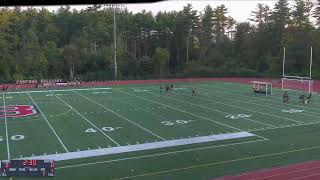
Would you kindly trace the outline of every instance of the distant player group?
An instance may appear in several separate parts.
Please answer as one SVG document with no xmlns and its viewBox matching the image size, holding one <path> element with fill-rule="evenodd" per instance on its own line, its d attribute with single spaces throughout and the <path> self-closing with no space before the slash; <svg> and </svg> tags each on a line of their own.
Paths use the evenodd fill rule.
<svg viewBox="0 0 320 180">
<path fill-rule="evenodd" d="M 163 94 L 164 89 L 165 91 L 165 95 L 168 96 L 174 91 L 175 91 L 173 84 L 169 85 L 160 85 L 160 94 Z M 196 96 L 196 92 L 194 88 L 191 89 L 192 95 L 192 96 Z"/>
<path fill-rule="evenodd" d="M 311 99 L 312 93 L 309 93 L 309 95 L 307 97 L 303 94 L 299 96 L 299 100 L 300 104 L 306 104 L 310 103 Z M 283 103 L 290 103 L 290 99 L 287 91 L 285 91 L 283 95 Z"/>
</svg>

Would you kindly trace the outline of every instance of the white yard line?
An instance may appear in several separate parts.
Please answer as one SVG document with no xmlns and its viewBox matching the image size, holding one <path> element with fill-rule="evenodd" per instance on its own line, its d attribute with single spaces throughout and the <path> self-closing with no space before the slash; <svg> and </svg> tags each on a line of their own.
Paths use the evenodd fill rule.
<svg viewBox="0 0 320 180">
<path fill-rule="evenodd" d="M 3 92 L 3 101 L 4 115 L 5 123 L 6 137 L 7 153 L 7 157 L 9 161 L 10 159 L 10 152 L 9 139 L 8 130 L 8 126 L 6 114 L 6 111 L 5 106 L 6 108 L 5 100 L 5 96 Z"/>
<path fill-rule="evenodd" d="M 269 96 L 269 99 L 263 99 L 266 101 L 278 104 L 278 105 L 275 106 L 282 107 L 284 106 L 279 105 L 284 103 L 279 99 L 274 98 L 274 96 Z M 291 106 L 298 107 L 300 108 L 314 110 L 319 111 L 320 109 L 318 108 L 314 108 L 306 106 L 291 104 L 287 104 L 285 105 Z M 200 88 L 203 89 L 215 91 L 218 91 L 222 93 L 227 93 L 224 91 L 228 89 L 224 88 L 218 87 L 220 88 L 214 87 L 216 89 Z M 244 92 L 242 91 L 236 91 L 232 90 L 230 94 L 230 92 L 227 94 L 236 95 L 240 95 L 235 93 L 237 93 L 237 92 L 242 93 Z M 243 97 L 247 97 L 253 99 L 254 101 L 252 102 L 256 102 L 255 100 L 259 99 L 259 97 L 246 96 L 242 95 Z M 202 84 L 202 86 L 213 87 L 211 86 L 206 84 Z M 313 101 L 312 104 L 318 104 Z M 314 114 L 318 115 L 320 114 L 316 113 Z M 233 91 L 234 93 L 232 93 Z M 272 105 L 274 105 L 273 103 Z"/>
<path fill-rule="evenodd" d="M 101 156 L 106 155 L 117 154 L 140 151 L 156 149 L 172 147 L 195 144 L 211 142 L 226 140 L 234 139 L 238 139 L 248 137 L 252 137 L 256 135 L 246 132 L 237 132 L 235 133 L 221 134 L 205 136 L 188 138 L 162 141 L 158 142 L 153 142 L 141 144 L 127 145 L 118 147 L 114 147 L 97 149 L 80 151 L 74 152 L 55 154 L 46 155 L 20 158 L 18 159 L 49 159 L 57 161 L 61 161 L 68 160 L 84 158 Z"/>
<path fill-rule="evenodd" d="M 89 166 L 99 164 L 103 164 L 115 162 L 130 160 L 147 158 L 151 157 L 151 158 L 159 156 L 163 156 L 172 154 L 176 154 L 181 153 L 194 151 L 208 149 L 223 147 L 239 145 L 244 144 L 246 144 L 258 142 L 263 142 L 268 140 L 264 139 L 261 139 L 263 140 L 256 140 L 241 142 L 237 143 L 233 143 L 221 145 L 217 145 L 202 147 L 186 149 L 182 150 L 170 151 L 162 153 L 158 153 L 154 154 L 137 156 L 132 157 L 115 159 L 103 161 L 99 161 L 90 163 L 85 163 L 73 165 L 63 166 L 55 168 L 57 170 L 61 169 L 65 169 L 77 167 Z"/>
<path fill-rule="evenodd" d="M 97 105 L 98 105 L 103 108 L 124 119 L 138 127 L 151 134 L 157 137 L 162 140 L 166 140 L 166 139 L 160 136 L 145 128 L 134 122 L 118 113 L 110 109 L 95 101 L 90 98 L 86 97 L 87 96 L 82 95 L 79 93 L 75 91 L 72 91 L 76 94 L 77 94 L 82 97 L 92 102 Z"/>
<path fill-rule="evenodd" d="M 85 120 L 99 131 L 106 137 L 118 146 L 120 146 L 120 144 L 113 139 L 104 132 L 93 123 L 85 117 L 74 108 L 63 100 L 63 99 L 59 97 L 50 91 L 51 95 L 52 93 L 53 95 L 64 103 L 70 108 L 83 118 Z"/>
<path fill-rule="evenodd" d="M 224 104 L 224 105 L 240 109 L 242 109 L 253 112 L 266 115 L 269 116 L 275 117 L 277 118 L 284 119 L 289 121 L 293 121 L 299 123 L 304 123 L 296 120 L 292 120 L 294 119 L 279 116 L 270 114 L 269 113 L 265 113 L 263 112 L 257 111 L 250 109 L 242 107 L 232 105 L 221 102 L 216 100 L 214 101 L 208 99 L 200 98 L 198 99 L 200 99 L 208 101 L 215 103 Z M 206 89 L 204 88 L 197 88 L 200 89 Z M 232 99 L 236 101 L 238 100 Z"/>
<path fill-rule="evenodd" d="M 197 104 L 185 101 L 171 97 L 165 96 L 164 97 L 178 101 L 185 103 L 191 104 L 196 106 L 211 110 L 212 111 L 214 111 L 228 115 L 232 115 L 231 114 L 224 111 L 216 110 L 218 109 L 211 108 Z M 276 127 L 276 126 L 261 122 L 253 120 L 249 118 L 242 118 L 244 119 L 255 122 L 256 123 L 262 124 L 265 125 L 272 127 Z M 149 92 L 147 93 L 151 93 L 157 95 L 158 95 L 157 93 Z M 200 99 L 201 98 L 195 97 L 196 98 Z M 186 96 L 188 95 L 183 95 Z"/>
<path fill-rule="evenodd" d="M 266 107 L 273 109 L 279 110 L 279 108 L 277 108 L 270 106 L 256 103 L 247 101 L 240 100 L 234 99 L 232 100 L 235 101 L 247 103 L 253 104 Z M 204 88 L 197 88 L 199 89 L 203 89 L 208 91 L 212 91 L 222 94 L 226 94 L 235 95 L 232 93 L 224 92 L 221 90 L 222 91 L 218 90 L 218 91 L 216 90 Z M 300 114 L 307 115 L 305 116 L 310 116 L 316 118 L 320 118 L 319 116 L 311 114 L 303 113 L 298 113 Z M 286 108 L 284 107 L 279 105 L 274 104 L 272 105 L 278 107 L 282 108 Z M 254 100 L 258 98 L 254 97 L 247 97 L 253 99 L 254 99 Z M 299 107 L 303 107 L 303 108 L 305 107 L 301 106 Z"/>
<path fill-rule="evenodd" d="M 192 169 L 196 168 L 205 167 L 216 165 L 225 164 L 242 161 L 247 160 L 256 159 L 260 158 L 276 156 L 293 153 L 298 152 L 300 152 L 310 150 L 319 149 L 320 147 L 320 146 L 314 146 L 314 147 L 299 149 L 292 150 L 288 151 L 284 151 L 275 153 L 266 154 L 254 156 L 252 156 L 241 158 L 223 161 L 217 162 L 207 163 L 205 164 L 195 165 L 179 168 L 172 169 L 148 173 L 129 176 L 118 178 L 112 179 L 115 180 L 130 179 L 139 177 L 143 177 L 153 175 L 162 174 L 167 173 L 180 171 Z M 311 175 L 307 176 L 304 177 L 310 177 Z"/>
<path fill-rule="evenodd" d="M 246 130 L 249 132 L 263 131 L 270 130 L 280 129 L 287 128 L 298 127 L 302 126 L 315 125 L 320 124 L 320 122 L 315 123 L 309 122 L 311 123 L 307 123 L 296 125 L 289 125 L 280 127 L 270 128 L 262 128 L 250 130 Z"/>
<path fill-rule="evenodd" d="M 49 126 L 52 131 L 55 135 L 58 140 L 66 152 L 70 152 L 68 150 L 58 135 L 49 122 L 46 117 L 43 113 L 40 108 L 29 93 L 27 90 L 26 92 L 39 111 L 44 118 L 46 122 Z"/>
<path fill-rule="evenodd" d="M 128 95 L 136 97 L 144 100 L 150 102 L 162 105 L 163 106 L 170 107 L 168 108 L 174 109 L 181 112 L 192 115 L 193 116 L 195 116 L 209 121 L 214 122 L 217 124 L 219 124 L 223 126 L 228 127 L 235 130 L 242 131 L 241 129 L 233 127 L 217 121 L 198 115 L 194 114 L 193 113 L 182 110 L 175 107 L 170 106 L 159 102 L 148 99 L 129 93 L 118 90 L 120 92 L 124 94 L 128 94 Z"/>
<path fill-rule="evenodd" d="M 79 164 L 66 166 L 63 166 L 55 168 L 56 170 L 72 168 L 77 167 L 89 166 L 99 164 L 103 164 L 115 162 L 130 160 L 146 158 L 152 157 L 162 156 L 171 154 L 175 154 L 180 153 L 194 151 L 198 150 L 209 149 L 213 148 L 230 146 L 242 144 L 247 144 L 251 143 L 267 141 L 265 140 L 255 140 L 253 141 L 249 141 L 237 143 L 233 143 L 225 145 L 210 146 L 199 148 L 195 148 L 183 150 L 177 151 L 170 151 L 165 153 L 161 153 L 148 155 L 137 156 L 125 158 L 121 158 L 112 160 L 100 161 L 96 162 Z"/>
</svg>

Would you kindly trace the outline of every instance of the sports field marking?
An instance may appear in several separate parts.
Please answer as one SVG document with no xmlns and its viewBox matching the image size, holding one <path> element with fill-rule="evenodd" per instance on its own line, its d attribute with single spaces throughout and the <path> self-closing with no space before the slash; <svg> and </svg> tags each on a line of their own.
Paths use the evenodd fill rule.
<svg viewBox="0 0 320 180">
<path fill-rule="evenodd" d="M 261 131 L 268 130 L 282 129 L 285 128 L 298 127 L 302 126 L 315 125 L 320 124 L 320 122 L 308 122 L 310 123 L 306 123 L 297 125 L 296 124 L 290 125 L 280 126 L 273 128 L 268 127 L 268 128 L 251 129 L 246 130 L 249 132 Z"/>
<path fill-rule="evenodd" d="M 53 93 L 51 91 L 49 92 L 57 98 L 64 103 L 73 110 L 85 120 L 99 131 L 106 137 L 114 143 L 119 146 L 121 145 L 105 133 L 93 123 L 85 117 L 74 108 L 63 100 L 63 99 L 57 96 Z"/>
<path fill-rule="evenodd" d="M 140 110 L 139 109 L 146 112 L 158 117 L 162 119 L 168 120 L 168 118 L 162 115 L 155 113 L 152 111 L 146 110 L 150 108 L 143 108 L 140 106 L 135 105 L 136 109 L 136 110 Z M 118 98 L 117 101 L 128 105 L 129 107 L 132 106 L 130 103 L 126 102 L 126 100 L 122 100 L 121 98 Z M 134 110 L 130 108 L 129 110 L 132 111 Z"/>
<path fill-rule="evenodd" d="M 44 118 L 46 122 L 49 126 L 52 131 L 55 135 L 58 140 L 66 152 L 70 152 L 68 150 L 58 135 L 49 122 L 46 117 L 43 113 L 40 108 L 29 93 L 27 90 L 26 92 L 39 111 Z"/>
<path fill-rule="evenodd" d="M 250 109 L 238 106 L 236 106 L 224 103 L 220 101 L 213 101 L 209 99 L 199 98 L 201 97 L 196 97 L 196 98 L 208 101 L 215 103 L 218 103 L 223 104 L 227 106 L 234 107 L 239 109 L 243 109 L 249 111 L 258 113 L 263 114 L 265 115 L 274 117 L 287 120 L 292 121 L 299 123 L 303 123 L 303 122 L 291 119 L 292 118 L 280 117 L 282 116 L 273 115 L 271 114 L 258 111 L 257 111 Z M 239 101 L 240 100 L 232 99 L 235 101 Z M 197 88 L 200 89 L 206 89 L 204 88 Z M 206 90 L 209 91 L 214 91 L 212 90 Z M 211 97 L 213 96 L 208 96 Z M 240 101 L 243 102 L 245 101 Z M 211 92 L 210 94 L 212 94 Z"/>
<path fill-rule="evenodd" d="M 270 106 L 256 103 L 242 100 L 237 99 L 233 99 L 234 101 L 243 102 L 244 102 L 257 105 L 267 107 L 272 109 L 276 109 L 279 110 L 279 108 L 276 108 L 272 106 L 277 106 L 278 107 L 283 108 L 283 106 L 272 104 L 274 105 Z M 230 93 L 220 90 L 216 90 L 204 88 L 200 88 L 198 89 L 203 89 L 209 91 L 213 91 L 219 93 L 225 94 L 229 94 L 234 95 L 234 93 Z M 314 118 L 318 118 L 320 117 L 315 115 L 304 113 L 300 113 L 307 116 L 316 117 Z M 245 96 L 252 99 L 258 99 L 255 97 L 253 97 Z M 229 99 L 231 98 L 226 98 Z M 304 106 L 299 106 L 302 107 Z"/>
<path fill-rule="evenodd" d="M 7 122 L 6 113 L 5 106 L 6 108 L 5 100 L 5 96 L 3 92 L 2 96 L 3 94 L 3 99 L 4 117 L 5 123 L 6 137 L 7 152 L 7 157 L 9 161 L 10 159 L 10 148 L 9 144 L 8 131 L 8 126 Z"/>
<path fill-rule="evenodd" d="M 174 147 L 184 145 L 196 144 L 201 143 L 218 141 L 225 140 L 235 139 L 254 136 L 256 135 L 246 132 L 238 132 L 234 133 L 215 135 L 203 136 L 199 137 L 187 138 L 180 139 L 146 143 L 137 145 L 138 144 L 132 145 L 128 145 L 117 147 L 106 148 L 90 150 L 86 150 L 77 152 L 72 152 L 39 156 L 25 157 L 22 159 L 51 159 L 57 161 L 61 161 L 75 159 L 93 157 L 106 155 L 133 152 L 147 150 L 163 148 Z"/>
<path fill-rule="evenodd" d="M 65 169 L 77 167 L 89 166 L 99 164 L 103 164 L 115 162 L 130 160 L 137 159 L 147 158 L 152 157 L 163 156 L 171 154 L 176 154 L 181 153 L 194 151 L 208 149 L 223 147 L 232 146 L 243 144 L 245 144 L 261 142 L 267 141 L 267 139 L 261 139 L 257 140 L 254 140 L 242 142 L 234 143 L 219 145 L 208 146 L 195 148 L 186 149 L 182 150 L 170 151 L 162 153 L 158 153 L 146 155 L 137 156 L 131 157 L 114 159 L 112 160 L 100 161 L 88 163 L 84 163 L 72 165 L 58 167 L 54 168 L 57 170 L 61 169 Z"/>
<path fill-rule="evenodd" d="M 69 108 L 69 110 L 65 112 L 58 114 L 54 115 L 50 115 L 50 117 L 58 117 L 68 113 L 73 109 Z M 29 119 L 28 122 L 40 121 L 41 119 L 41 117 L 35 116 L 37 118 Z M 26 123 L 23 121 L 15 121 L 13 122 L 8 122 L 9 125 L 12 124 Z M 40 103 L 49 103 L 58 104 L 60 103 L 48 102 L 37 102 Z M 55 120 L 55 121 L 60 120 L 65 120 L 62 118 L 60 119 Z M 2 124 L 0 121 L 0 125 Z M 16 118 L 11 118 L 14 119 Z"/>
<path fill-rule="evenodd" d="M 319 108 L 314 108 L 306 106 L 299 105 L 293 104 L 288 104 L 286 105 L 293 106 L 305 109 L 310 109 L 314 110 L 319 111 Z M 266 101 L 276 103 L 280 105 L 281 104 L 282 104 L 279 99 L 273 98 L 273 96 L 270 96 L 270 99 L 263 99 Z M 254 101 L 259 99 L 257 98 L 259 97 L 252 97 L 250 96 L 250 98 L 252 98 Z M 218 90 L 223 92 L 226 89 L 217 88 L 215 89 L 220 89 Z M 313 101 L 312 103 L 315 104 L 319 104 Z M 209 86 L 210 85 L 202 84 L 205 86 Z M 243 92 L 241 91 L 232 91 L 235 92 Z M 245 97 L 249 97 L 249 96 L 243 96 Z M 314 113 L 318 115 L 320 114 L 316 113 Z M 232 94 L 236 94 L 234 93 L 229 93 Z M 272 105 L 274 105 L 273 103 Z"/>
<path fill-rule="evenodd" d="M 135 92 L 148 92 L 150 90 L 140 89 L 134 89 Z"/>
<path fill-rule="evenodd" d="M 129 93 L 118 90 L 118 91 L 128 95 L 136 97 L 144 100 L 147 101 L 154 103 L 159 104 L 163 106 L 170 107 L 168 108 L 174 109 L 181 112 L 195 116 L 209 121 L 214 122 L 217 124 L 219 124 L 230 128 L 235 130 L 242 131 L 241 129 L 230 126 L 225 124 L 208 118 L 198 115 L 182 110 L 175 107 L 170 106 L 159 102 L 148 99 Z"/>
<path fill-rule="evenodd" d="M 171 97 L 165 96 L 167 98 L 171 99 L 185 103 L 191 104 L 195 106 L 201 107 L 207 109 L 218 112 L 229 115 L 233 115 L 232 114 L 219 110 L 211 108 L 197 104 L 185 101 Z M 250 118 L 245 117 L 242 119 L 244 119 L 254 122 L 265 125 L 272 127 L 277 127 L 275 126 L 270 124 L 264 123 L 250 119 Z M 151 92 L 150 92 L 148 92 L 156 95 L 158 94 Z M 185 96 L 187 96 L 186 94 Z M 195 98 L 197 98 L 196 96 Z M 198 99 L 200 99 L 199 97 Z"/>
<path fill-rule="evenodd" d="M 113 179 L 113 180 L 117 180 L 128 179 L 139 177 L 143 177 L 147 176 L 160 174 L 174 172 L 179 171 L 192 169 L 197 168 L 210 166 L 215 165 L 225 164 L 235 162 L 247 160 L 262 158 L 267 157 L 280 155 L 294 153 L 294 152 L 298 152 L 310 150 L 319 149 L 320 147 L 320 146 L 314 146 L 314 147 L 298 149 L 289 151 L 286 151 L 275 153 L 266 154 L 262 155 L 254 156 L 243 158 L 239 158 L 231 160 L 217 162 L 209 163 L 198 165 L 191 166 L 180 168 L 173 169 L 169 170 L 160 171 L 156 172 L 143 174 L 131 176 L 124 177 L 118 178 Z"/>
<path fill-rule="evenodd" d="M 77 94 L 82 97 L 92 102 L 97 105 L 98 105 L 103 108 L 122 118 L 138 127 L 151 134 L 163 140 L 167 140 L 166 139 L 158 135 L 147 129 L 132 121 L 118 113 L 110 109 L 95 101 L 83 95 L 82 95 L 75 91 L 72 91 L 76 94 Z"/>
</svg>

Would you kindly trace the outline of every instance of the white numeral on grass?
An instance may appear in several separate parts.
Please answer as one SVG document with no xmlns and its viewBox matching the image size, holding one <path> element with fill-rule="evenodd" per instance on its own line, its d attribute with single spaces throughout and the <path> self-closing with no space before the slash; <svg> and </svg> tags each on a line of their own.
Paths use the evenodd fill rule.
<svg viewBox="0 0 320 180">
<path fill-rule="evenodd" d="M 188 123 L 192 121 L 190 120 L 188 121 L 184 120 L 177 120 L 173 122 L 169 121 L 162 121 L 161 123 L 164 125 L 169 126 L 177 124 L 188 124 Z"/>
<path fill-rule="evenodd" d="M 304 111 L 305 110 L 291 109 L 289 110 L 282 110 L 282 112 L 291 113 L 299 113 Z"/>
<path fill-rule="evenodd" d="M 101 130 L 108 132 L 114 131 L 115 130 L 123 128 L 121 127 L 102 127 Z M 93 128 L 90 128 L 85 131 L 87 133 L 96 133 L 97 131 L 97 130 Z"/>
<path fill-rule="evenodd" d="M 182 124 L 187 124 L 188 122 L 189 121 L 181 120 L 176 120 L 177 123 Z"/>
<path fill-rule="evenodd" d="M 3 142 L 4 140 L 2 136 L 0 136 L 0 142 Z"/>
<path fill-rule="evenodd" d="M 102 127 L 102 130 L 104 131 L 111 132 L 109 131 L 114 131 L 114 128 L 112 127 Z"/>
<path fill-rule="evenodd" d="M 15 136 L 11 136 L 11 140 L 14 140 L 15 141 L 24 139 L 24 136 L 22 135 L 13 135 Z"/>
<path fill-rule="evenodd" d="M 98 131 L 92 128 L 90 128 L 88 129 L 84 132 L 89 133 L 94 133 Z"/>
<path fill-rule="evenodd" d="M 240 114 L 234 115 L 229 114 L 231 115 L 224 116 L 231 119 L 247 118 L 251 116 L 253 115 Z"/>
<path fill-rule="evenodd" d="M 165 121 L 161 122 L 161 123 L 167 126 L 173 125 L 175 124 L 169 121 Z"/>
</svg>

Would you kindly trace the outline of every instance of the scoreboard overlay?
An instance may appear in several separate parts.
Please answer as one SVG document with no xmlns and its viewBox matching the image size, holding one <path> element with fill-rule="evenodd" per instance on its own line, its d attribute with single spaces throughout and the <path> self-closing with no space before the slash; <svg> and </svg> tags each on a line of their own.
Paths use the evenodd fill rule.
<svg viewBox="0 0 320 180">
<path fill-rule="evenodd" d="M 31 160 L 1 160 L 0 163 L 0 177 L 18 177 L 22 176 L 41 177 L 52 177 L 54 176 L 55 162 L 52 160 L 38 160 L 32 159 L 34 160 L 29 159 Z"/>
</svg>

